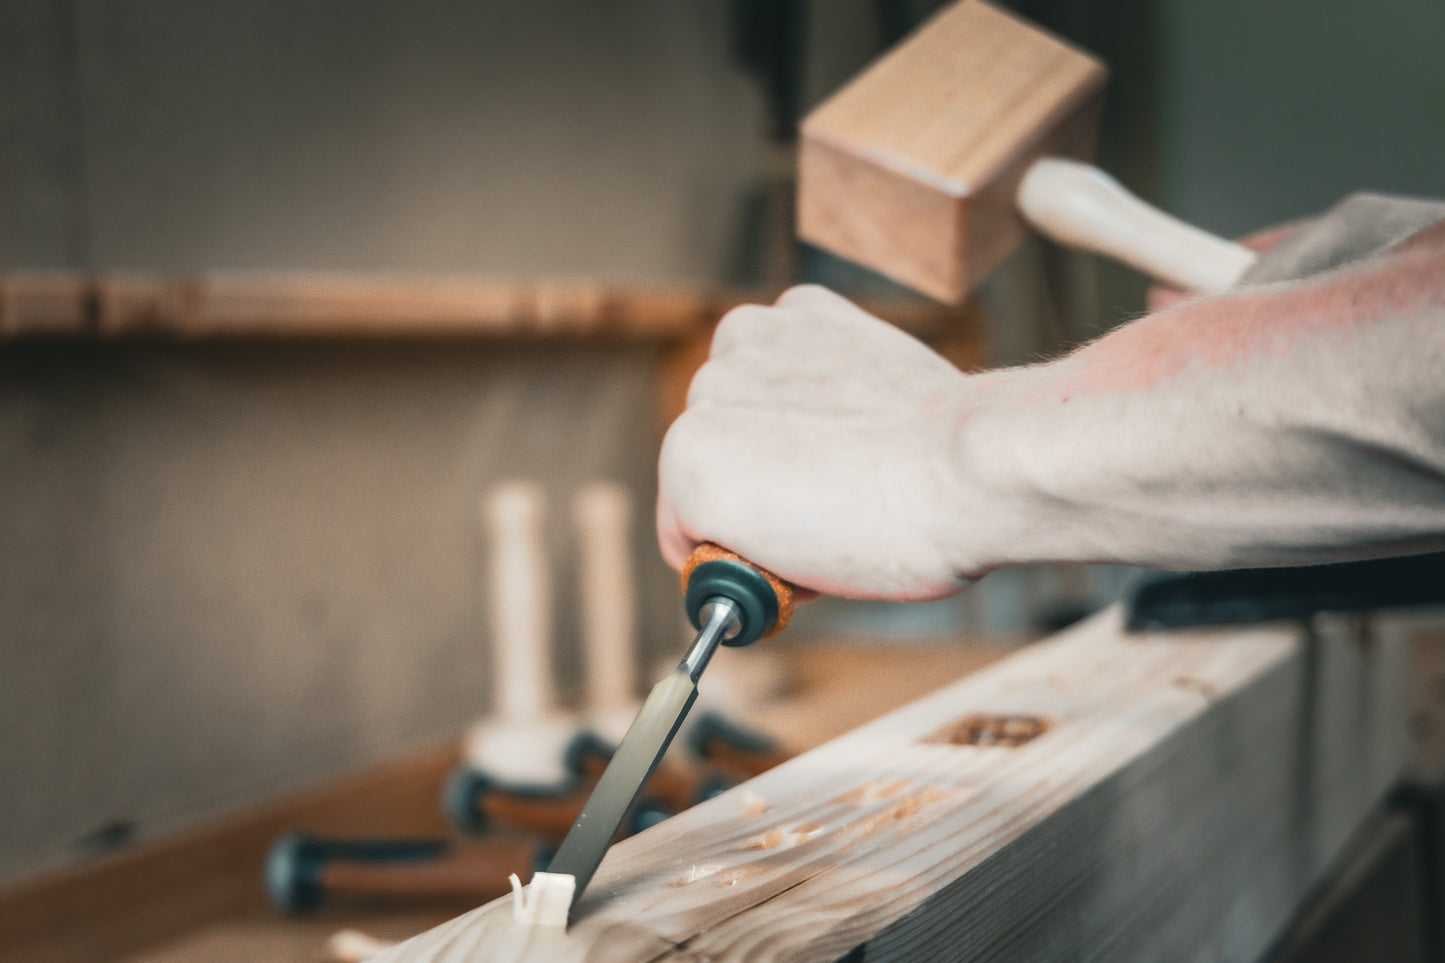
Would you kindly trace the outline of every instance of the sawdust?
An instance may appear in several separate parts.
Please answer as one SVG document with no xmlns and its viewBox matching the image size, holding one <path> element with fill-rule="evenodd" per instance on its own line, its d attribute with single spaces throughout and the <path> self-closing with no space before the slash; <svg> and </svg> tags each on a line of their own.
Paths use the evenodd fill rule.
<svg viewBox="0 0 1445 963">
<path fill-rule="evenodd" d="M 836 805 L 857 805 L 872 800 L 889 798 L 907 792 L 915 786 L 912 782 L 905 780 L 890 781 L 875 779 L 864 783 L 852 790 L 831 799 L 830 803 Z"/>
<path fill-rule="evenodd" d="M 742 799 L 742 815 L 751 817 L 762 815 L 768 811 L 771 807 L 764 797 L 758 795 L 750 790 L 745 790 Z"/>
<path fill-rule="evenodd" d="M 747 851 L 757 851 L 777 849 L 786 846 L 794 846 L 823 833 L 827 828 L 823 825 L 812 821 L 788 828 L 775 826 L 759 837 L 741 847 Z"/>
<path fill-rule="evenodd" d="M 757 867 L 739 867 L 719 876 L 718 885 L 725 887 L 730 887 L 758 874 L 761 870 Z"/>
<path fill-rule="evenodd" d="M 690 885 L 717 873 L 721 867 L 716 865 L 705 865 L 692 864 L 687 872 L 681 876 L 668 881 L 665 885 L 674 888 L 678 888 Z"/>
<path fill-rule="evenodd" d="M 952 722 L 938 730 L 924 740 L 928 743 L 939 743 L 951 745 L 994 746 L 1009 748 L 1021 746 L 1051 729 L 1051 721 L 1039 716 L 1020 714 L 996 714 L 974 713 Z"/>
<path fill-rule="evenodd" d="M 909 828 L 909 822 L 919 815 L 927 807 L 951 794 L 931 786 L 901 800 L 889 808 L 846 827 L 846 831 L 852 835 L 861 837 L 874 835 L 889 829 L 902 830 Z"/>
<path fill-rule="evenodd" d="M 1218 689 L 1210 682 L 1190 676 L 1179 676 L 1172 680 L 1173 685 L 1179 688 L 1196 693 L 1204 698 L 1207 702 L 1212 701 L 1218 696 Z"/>
<path fill-rule="evenodd" d="M 774 827 L 756 839 L 746 844 L 742 848 L 746 851 L 759 851 L 776 849 L 783 845 L 786 840 L 787 834 L 780 828 Z"/>
</svg>

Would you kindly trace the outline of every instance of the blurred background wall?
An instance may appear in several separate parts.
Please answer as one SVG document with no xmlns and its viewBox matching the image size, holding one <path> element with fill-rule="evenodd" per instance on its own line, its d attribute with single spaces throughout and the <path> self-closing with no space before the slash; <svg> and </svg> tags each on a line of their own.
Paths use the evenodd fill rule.
<svg viewBox="0 0 1445 963">
<path fill-rule="evenodd" d="M 675 590 L 653 551 L 649 516 L 657 440 L 654 352 L 645 346 L 294 343 L 166 344 L 6 343 L 0 356 L 0 876 L 42 865 L 117 820 L 153 832 L 453 733 L 486 708 L 487 650 L 477 498 L 493 481 L 522 474 L 542 480 L 554 502 L 553 557 L 567 557 L 566 500 L 586 479 L 620 478 L 636 493 L 644 643 L 663 654 L 681 645 Z M 745 283 L 759 280 L 757 208 L 777 170 L 779 98 L 737 52 L 739 14 L 788 5 L 796 32 L 795 113 L 822 97 L 937 4 L 855 0 L 782 4 L 653 1 L 184 3 L 179 0 L 0 0 L 0 269 L 191 271 L 253 269 L 581 276 L 623 281 Z M 1445 194 L 1445 6 L 1431 0 L 1381 0 L 1375 4 L 1020 0 L 1017 9 L 1102 55 L 1114 67 L 1101 160 L 1146 198 L 1225 235 L 1319 209 L 1353 188 Z M 985 290 L 995 362 L 1023 361 L 1092 335 L 1142 309 L 1142 281 L 1032 243 Z M 1000 634 L 1035 625 L 1025 588 L 1059 573 L 999 573 L 960 602 L 897 616 L 847 606 L 817 617 L 822 630 L 923 622 Z M 570 570 L 558 562 L 559 666 L 565 684 L 577 634 Z M 850 291 L 887 286 L 804 251 L 791 276 L 821 278 Z M 1089 599 L 1117 584 L 1108 574 L 1069 583 Z"/>
</svg>

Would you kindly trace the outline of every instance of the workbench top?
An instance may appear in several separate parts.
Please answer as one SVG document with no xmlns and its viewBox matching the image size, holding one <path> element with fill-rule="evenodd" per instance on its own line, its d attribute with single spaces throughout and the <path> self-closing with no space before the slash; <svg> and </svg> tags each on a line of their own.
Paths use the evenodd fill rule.
<svg viewBox="0 0 1445 963">
<path fill-rule="evenodd" d="M 329 959 L 325 942 L 335 931 L 352 928 L 382 939 L 405 939 L 470 907 L 444 904 L 403 911 L 325 911 L 300 919 L 284 917 L 266 901 L 262 872 L 266 851 L 277 836 L 295 827 L 333 835 L 438 835 L 447 831 L 438 804 L 441 782 L 458 759 L 457 750 L 448 745 L 389 763 L 368 772 L 321 787 L 303 796 L 269 804 L 171 840 L 161 840 L 70 870 L 0 891 L 0 961 L 24 960 L 28 963 L 111 960 L 127 963 L 214 963 L 265 960 L 275 963 L 320 963 Z M 768 719 L 792 750 L 808 749 L 1004 656 L 1011 648 L 961 644 L 812 643 L 777 646 L 773 649 L 788 697 Z"/>
</svg>

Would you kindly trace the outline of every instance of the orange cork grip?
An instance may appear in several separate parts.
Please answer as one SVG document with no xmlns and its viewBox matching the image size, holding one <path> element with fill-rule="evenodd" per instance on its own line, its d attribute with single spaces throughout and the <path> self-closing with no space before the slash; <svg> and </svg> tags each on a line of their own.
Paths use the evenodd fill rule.
<svg viewBox="0 0 1445 963">
<path fill-rule="evenodd" d="M 693 572 L 701 564 L 713 561 L 733 561 L 745 565 L 763 575 L 775 593 L 778 605 L 778 618 L 772 629 L 762 637 L 766 638 L 778 634 L 788 625 L 793 615 L 795 604 L 795 591 L 793 586 L 765 569 L 755 565 L 733 552 L 711 542 L 703 542 L 696 547 L 684 565 L 681 575 L 681 585 L 685 595 Z"/>
</svg>

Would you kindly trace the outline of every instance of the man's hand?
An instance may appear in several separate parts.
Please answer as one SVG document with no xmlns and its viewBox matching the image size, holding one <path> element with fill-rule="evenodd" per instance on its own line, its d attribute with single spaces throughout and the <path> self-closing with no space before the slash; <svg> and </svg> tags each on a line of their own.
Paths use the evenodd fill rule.
<svg viewBox="0 0 1445 963">
<path fill-rule="evenodd" d="M 1216 568 L 1339 561 L 1445 548 L 1445 206 L 1359 196 L 1277 239 L 1237 291 L 1175 303 L 1049 364 L 966 377 L 913 339 L 819 287 L 795 288 L 771 308 L 743 307 L 724 319 L 683 414 L 665 440 L 660 467 L 659 535 L 667 559 L 678 566 L 698 539 L 714 540 L 805 588 L 857 597 L 920 600 L 947 596 L 993 568 L 1024 563 L 1101 561 L 1169 568 Z"/>
<path fill-rule="evenodd" d="M 988 378 L 968 378 L 921 343 L 820 286 L 790 289 L 773 307 L 745 306 L 732 311 L 718 326 L 710 358 L 693 380 L 686 410 L 669 431 L 661 452 L 658 530 L 665 558 L 678 567 L 699 540 L 716 540 L 801 587 L 852 597 L 922 600 L 952 595 L 976 575 L 975 563 L 956 556 L 957 534 L 977 500 L 961 489 L 951 458 L 960 423 L 987 392 Z"/>
</svg>

